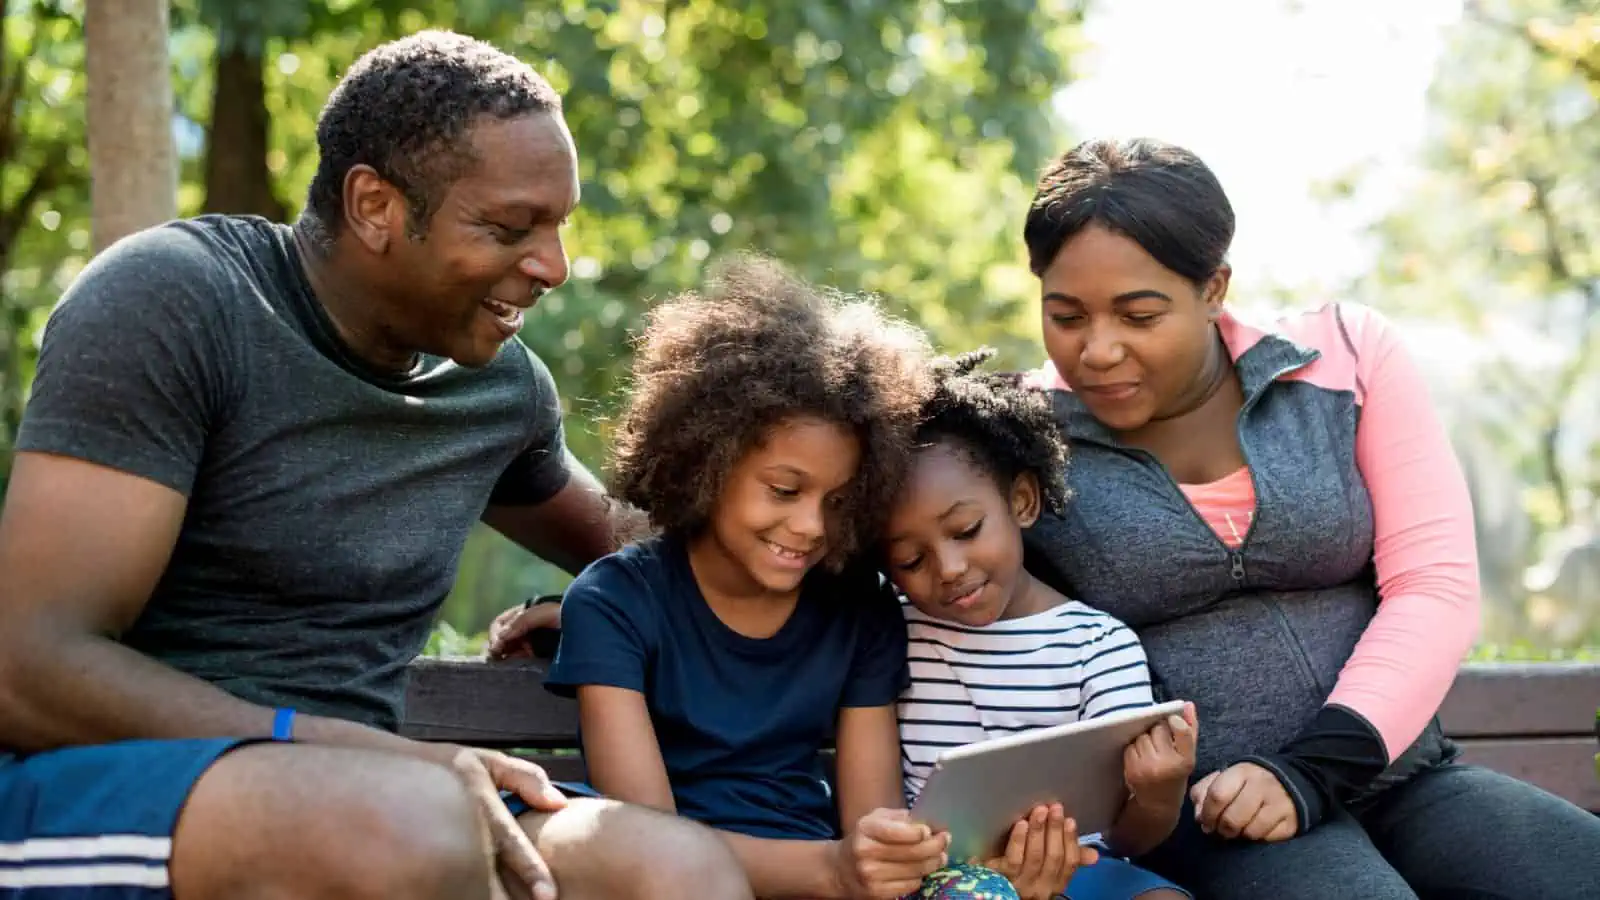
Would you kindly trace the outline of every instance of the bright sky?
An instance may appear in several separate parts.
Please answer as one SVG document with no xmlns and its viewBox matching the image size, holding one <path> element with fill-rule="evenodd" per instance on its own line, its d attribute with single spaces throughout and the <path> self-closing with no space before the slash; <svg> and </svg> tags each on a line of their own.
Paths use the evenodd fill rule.
<svg viewBox="0 0 1600 900">
<path fill-rule="evenodd" d="M 1332 288 L 1367 264 L 1360 226 L 1382 207 L 1330 210 L 1312 197 L 1314 186 L 1359 165 L 1371 165 L 1366 197 L 1381 202 L 1386 186 L 1404 180 L 1423 132 L 1426 94 L 1446 26 L 1459 17 L 1461 0 L 1103 0 L 1091 6 L 1086 32 L 1094 51 L 1078 60 L 1079 80 L 1060 97 L 1060 107 L 1077 138 L 1105 135 L 1158 137 L 1188 147 L 1211 165 L 1231 197 L 1239 222 L 1233 257 L 1237 297 L 1268 284 Z"/>
</svg>

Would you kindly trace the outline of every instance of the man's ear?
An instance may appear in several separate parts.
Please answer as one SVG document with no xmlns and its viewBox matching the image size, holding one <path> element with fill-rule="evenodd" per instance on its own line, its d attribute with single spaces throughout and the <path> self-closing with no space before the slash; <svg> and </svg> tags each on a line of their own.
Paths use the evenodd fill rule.
<svg viewBox="0 0 1600 900">
<path fill-rule="evenodd" d="M 1041 515 L 1042 496 L 1038 480 L 1034 472 L 1028 471 L 1018 475 L 1012 482 L 1009 499 L 1013 517 L 1021 528 L 1031 527 Z"/>
<path fill-rule="evenodd" d="M 352 167 L 345 177 L 344 190 L 345 223 L 350 232 L 373 253 L 382 255 L 395 240 L 403 238 L 406 226 L 407 205 L 401 193 L 368 165 L 359 164 Z"/>
</svg>

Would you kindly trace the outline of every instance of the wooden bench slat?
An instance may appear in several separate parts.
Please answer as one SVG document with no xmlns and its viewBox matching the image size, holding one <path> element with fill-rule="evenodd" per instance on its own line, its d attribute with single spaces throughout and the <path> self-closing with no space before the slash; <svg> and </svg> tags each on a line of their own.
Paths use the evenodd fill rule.
<svg viewBox="0 0 1600 900">
<path fill-rule="evenodd" d="M 586 775 L 581 758 L 574 755 L 565 755 L 559 756 L 548 753 L 533 753 L 521 755 L 542 767 L 552 781 L 584 782 Z"/>
<path fill-rule="evenodd" d="M 1464 666 L 1439 713 L 1445 732 L 1456 737 L 1521 737 L 1593 735 L 1596 708 L 1600 705 L 1600 663 L 1477 663 Z"/>
<path fill-rule="evenodd" d="M 418 659 L 411 667 L 403 734 L 421 739 L 477 742 L 534 747 L 570 746 L 577 731 L 576 704 L 548 693 L 542 683 L 548 663 L 537 660 L 518 660 L 487 664 L 472 658 Z M 1457 738 L 1498 737 L 1576 737 L 1592 734 L 1596 707 L 1600 705 L 1600 664 L 1588 663 L 1548 664 L 1472 664 L 1463 668 L 1439 715 L 1446 732 Z"/>
<path fill-rule="evenodd" d="M 1444 730 L 1462 745 L 1464 759 L 1533 783 L 1595 812 L 1600 812 L 1600 779 L 1595 770 L 1594 710 L 1600 702 L 1600 663 L 1474 664 L 1464 667 L 1440 712 Z M 403 733 L 409 737 L 490 747 L 544 750 L 576 747 L 578 722 L 575 702 L 551 695 L 542 685 L 549 663 L 537 659 L 487 663 L 477 659 L 420 659 L 411 664 Z M 573 755 L 534 754 L 557 781 L 582 779 L 582 761 Z"/>
<path fill-rule="evenodd" d="M 542 684 L 549 663 L 537 660 L 518 660 L 490 663 L 475 659 L 454 658 L 448 659 L 418 659 L 411 664 L 402 734 L 420 740 L 448 741 L 490 747 L 574 747 L 579 724 L 575 702 L 552 695 Z"/>
<path fill-rule="evenodd" d="M 1479 765 L 1528 782 L 1564 798 L 1589 811 L 1600 813 L 1600 782 L 1595 765 L 1596 743 L 1592 735 L 1586 738 L 1532 739 L 1509 740 L 1471 739 L 1458 741 L 1462 748 L 1462 761 Z"/>
</svg>

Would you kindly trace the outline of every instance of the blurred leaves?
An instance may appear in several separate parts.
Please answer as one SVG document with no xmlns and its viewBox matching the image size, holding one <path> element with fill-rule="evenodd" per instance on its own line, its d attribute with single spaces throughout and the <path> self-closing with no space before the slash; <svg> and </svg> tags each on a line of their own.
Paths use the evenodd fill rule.
<svg viewBox="0 0 1600 900">
<path fill-rule="evenodd" d="M 751 247 L 778 255 L 809 277 L 849 290 L 880 291 L 894 310 L 922 324 L 952 350 L 992 342 L 1012 366 L 1032 363 L 1034 323 L 1026 302 L 1034 291 L 1018 238 L 1034 172 L 1066 141 L 1050 106 L 1080 48 L 1082 0 L 943 2 L 932 0 L 815 0 L 808 2 L 705 0 L 517 3 L 506 0 L 439 0 L 420 10 L 398 0 L 174 0 L 171 44 L 184 215 L 215 208 L 296 216 L 316 164 L 315 123 L 324 97 L 358 54 L 391 37 L 434 26 L 472 33 L 528 60 L 562 92 L 581 160 L 584 199 L 567 235 L 574 277 L 531 315 L 523 338 L 551 364 L 569 406 L 569 436 L 576 452 L 595 467 L 602 463 L 607 421 L 625 388 L 630 332 L 650 301 L 694 284 L 709 258 Z M 47 310 L 87 253 L 86 161 L 82 155 L 81 4 L 8 1 L 6 45 L 11 56 L 29 53 L 24 21 L 40 13 L 50 31 L 28 61 L 26 90 L 49 104 L 24 103 L 29 164 L 37 166 L 54 139 L 69 155 L 68 177 L 37 204 L 15 246 L 4 294 L 22 324 L 4 332 L 22 348 L 6 395 L 19 401 L 32 364 L 31 344 Z M 469 545 L 448 614 L 462 627 L 476 629 L 501 605 L 558 585 L 561 577 L 480 530 Z M 228 128 L 213 113 L 220 100 L 230 114 L 257 104 L 266 111 L 258 130 L 247 115 Z M 221 63 L 247 57 L 259 62 L 258 85 Z M 21 195 L 21 169 L 7 164 L 4 200 Z M 208 139 L 225 166 L 207 160 Z"/>
<path fill-rule="evenodd" d="M 1460 322 L 1481 339 L 1486 358 L 1472 376 L 1457 435 L 1492 444 L 1495 458 L 1523 485 L 1522 506 L 1537 535 L 1529 555 L 1600 526 L 1600 419 L 1594 412 L 1600 405 L 1600 83 L 1595 66 L 1600 39 L 1600 0 L 1480 0 L 1469 3 L 1444 52 L 1430 94 L 1430 124 L 1421 170 L 1373 231 L 1381 254 L 1367 287 L 1382 306 L 1399 313 Z M 1518 627 L 1534 628 L 1533 600 L 1527 597 L 1514 618 Z M 1590 630 L 1600 629 L 1600 604 L 1578 596 L 1561 600 L 1589 605 Z M 1486 556 L 1509 551 L 1491 544 L 1482 548 Z M 1519 557 L 1514 564 L 1526 568 L 1534 559 Z"/>
</svg>

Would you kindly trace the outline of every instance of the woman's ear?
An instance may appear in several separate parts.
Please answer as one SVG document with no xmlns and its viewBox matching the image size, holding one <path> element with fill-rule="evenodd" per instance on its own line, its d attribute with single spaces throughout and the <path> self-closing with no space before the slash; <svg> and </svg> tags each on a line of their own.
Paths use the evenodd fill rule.
<svg viewBox="0 0 1600 900">
<path fill-rule="evenodd" d="M 1035 474 L 1029 471 L 1020 474 L 1013 480 L 1010 492 L 1010 504 L 1013 517 L 1021 529 L 1031 527 L 1041 515 L 1041 494 L 1039 482 Z"/>
<path fill-rule="evenodd" d="M 1201 299 L 1207 310 L 1208 319 L 1215 320 L 1221 315 L 1231 278 L 1231 266 L 1224 262 L 1206 283 L 1203 289 Z"/>
</svg>

